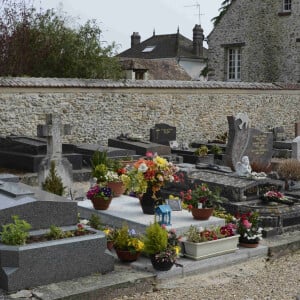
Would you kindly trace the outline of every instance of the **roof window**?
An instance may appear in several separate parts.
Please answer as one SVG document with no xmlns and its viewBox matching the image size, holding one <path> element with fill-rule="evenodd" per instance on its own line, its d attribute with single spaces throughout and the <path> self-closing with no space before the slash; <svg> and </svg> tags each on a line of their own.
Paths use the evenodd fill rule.
<svg viewBox="0 0 300 300">
<path fill-rule="evenodd" d="M 154 50 L 155 46 L 147 46 L 141 51 L 144 52 L 150 52 Z"/>
</svg>

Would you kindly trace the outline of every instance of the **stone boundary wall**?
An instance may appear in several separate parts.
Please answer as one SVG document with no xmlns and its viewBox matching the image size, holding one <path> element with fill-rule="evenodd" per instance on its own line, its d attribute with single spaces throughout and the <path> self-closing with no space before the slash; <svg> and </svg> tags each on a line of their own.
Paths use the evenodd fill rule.
<svg viewBox="0 0 300 300">
<path fill-rule="evenodd" d="M 66 79 L 28 78 L 0 78 L 0 136 L 17 135 L 36 136 L 36 128 L 38 124 L 45 124 L 45 113 L 57 112 L 62 114 L 62 121 L 66 124 L 71 124 L 72 135 L 64 137 L 64 142 L 81 143 L 98 143 L 106 147 L 108 138 L 114 138 L 123 133 L 130 133 L 143 136 L 145 140 L 149 140 L 150 130 L 156 123 L 166 123 L 177 128 L 177 141 L 184 142 L 205 141 L 209 139 L 214 139 L 217 135 L 228 131 L 227 116 L 235 115 L 239 112 L 247 112 L 251 122 L 251 126 L 263 130 L 277 126 L 284 126 L 288 138 L 294 138 L 294 123 L 300 121 L 300 85 L 285 85 L 265 83 L 239 83 L 217 82 L 179 81 L 118 81 Z"/>
</svg>

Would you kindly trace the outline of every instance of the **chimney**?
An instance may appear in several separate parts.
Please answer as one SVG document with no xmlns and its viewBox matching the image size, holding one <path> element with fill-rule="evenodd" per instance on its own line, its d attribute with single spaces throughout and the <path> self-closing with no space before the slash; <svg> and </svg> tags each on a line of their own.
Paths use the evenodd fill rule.
<svg viewBox="0 0 300 300">
<path fill-rule="evenodd" d="M 202 25 L 195 25 L 195 27 L 193 29 L 193 54 L 200 57 L 203 57 L 203 43 L 204 37 L 203 30 L 201 26 Z"/>
<path fill-rule="evenodd" d="M 136 45 L 140 44 L 141 37 L 138 32 L 133 32 L 133 34 L 131 36 L 131 48 Z"/>
</svg>

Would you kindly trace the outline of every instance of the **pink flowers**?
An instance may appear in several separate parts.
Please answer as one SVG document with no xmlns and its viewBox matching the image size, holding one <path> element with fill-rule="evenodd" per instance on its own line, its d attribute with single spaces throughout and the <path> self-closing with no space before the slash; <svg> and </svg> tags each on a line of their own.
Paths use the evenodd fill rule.
<svg viewBox="0 0 300 300">
<path fill-rule="evenodd" d="M 252 224 L 253 223 L 251 223 L 246 219 L 242 220 L 242 222 L 243 226 L 247 229 L 251 228 Z"/>
</svg>

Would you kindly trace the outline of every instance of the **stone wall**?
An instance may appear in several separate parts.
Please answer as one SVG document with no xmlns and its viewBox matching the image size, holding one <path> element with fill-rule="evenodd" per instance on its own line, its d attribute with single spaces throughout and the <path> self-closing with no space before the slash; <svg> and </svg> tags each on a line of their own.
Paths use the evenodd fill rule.
<svg viewBox="0 0 300 300">
<path fill-rule="evenodd" d="M 287 89 L 277 85 L 271 84 L 208 82 L 187 81 L 183 82 L 169 81 L 121 81 L 117 82 L 98 80 L 50 79 L 16 78 L 12 79 L 0 78 L 0 135 L 19 135 L 36 136 L 36 125 L 45 123 L 45 113 L 58 112 L 62 114 L 63 123 L 69 123 L 72 127 L 72 135 L 64 137 L 65 142 L 82 143 L 99 143 L 107 146 L 107 139 L 116 137 L 122 133 L 132 133 L 143 136 L 145 140 L 149 140 L 150 130 L 156 123 L 165 123 L 177 127 L 177 141 L 182 142 L 201 141 L 214 138 L 228 130 L 227 116 L 236 114 L 240 112 L 247 112 L 252 122 L 252 126 L 264 130 L 276 126 L 284 126 L 289 137 L 294 137 L 294 123 L 300 120 L 300 96 L 299 89 Z"/>
<path fill-rule="evenodd" d="M 300 34 L 299 30 L 300 26 L 300 0 L 292 0 L 292 13 L 283 13 L 283 0 L 234 0 L 228 10 L 219 23 L 210 34 L 208 38 L 209 52 L 209 79 L 227 81 L 227 49 L 235 46 L 241 48 L 241 80 L 249 82 L 300 82 Z"/>
</svg>

